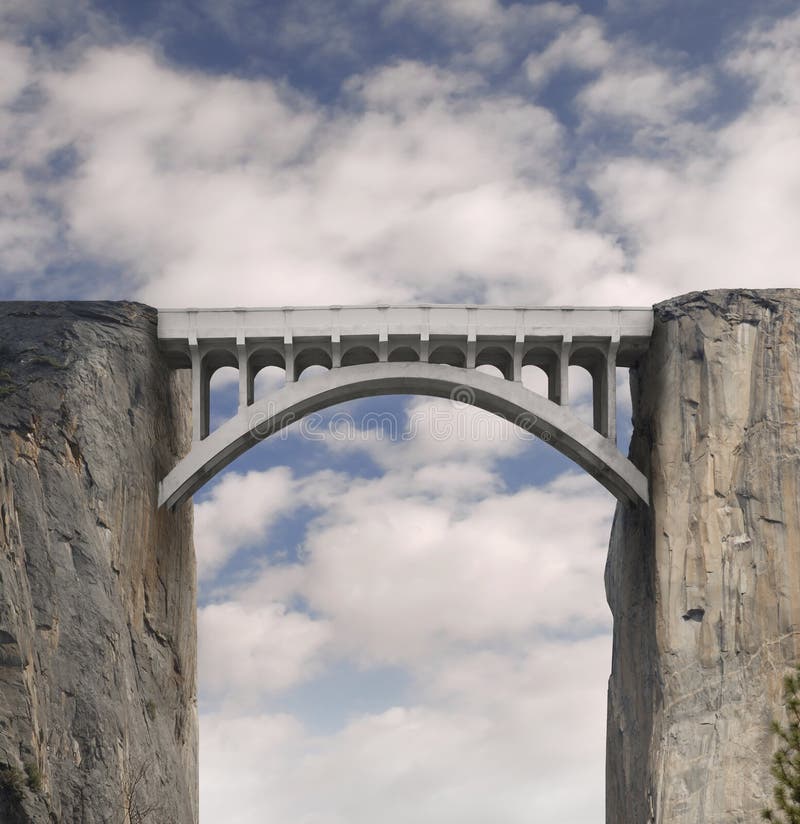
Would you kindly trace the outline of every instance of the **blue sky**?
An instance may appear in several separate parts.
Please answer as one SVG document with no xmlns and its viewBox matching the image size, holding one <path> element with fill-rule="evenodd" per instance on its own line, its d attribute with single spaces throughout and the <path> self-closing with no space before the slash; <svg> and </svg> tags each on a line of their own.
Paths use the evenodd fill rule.
<svg viewBox="0 0 800 824">
<path fill-rule="evenodd" d="M 289 305 L 432 301 L 546 305 L 646 305 L 696 288 L 799 285 L 800 143 L 800 20 L 795 1 L 596 0 L 579 3 L 513 3 L 494 0 L 222 0 L 113 2 L 4 0 L 0 19 L 0 299 L 133 298 L 163 307 Z M 543 444 L 523 440 L 481 413 L 422 398 L 385 398 L 348 405 L 251 450 L 196 497 L 200 606 L 201 809 L 202 822 L 518 824 L 541 820 L 596 824 L 603 820 L 605 685 L 610 665 L 610 621 L 601 581 L 614 500 Z M 213 382 L 217 421 L 236 403 L 232 376 L 221 371 Z M 364 415 L 393 413 L 401 438 L 379 438 Z M 330 422 L 352 416 L 345 438 Z M 579 414 L 587 412 L 586 391 L 576 397 Z M 619 421 L 630 413 L 622 390 Z"/>
</svg>

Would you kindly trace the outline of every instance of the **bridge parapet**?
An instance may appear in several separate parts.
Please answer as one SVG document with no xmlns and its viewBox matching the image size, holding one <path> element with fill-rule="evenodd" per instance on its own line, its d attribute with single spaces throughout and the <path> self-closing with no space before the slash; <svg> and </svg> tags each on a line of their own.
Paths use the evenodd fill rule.
<svg viewBox="0 0 800 824">
<path fill-rule="evenodd" d="M 547 376 L 547 399 L 564 408 L 569 406 L 569 365 L 581 365 L 590 373 L 593 386 L 594 430 L 616 443 L 616 366 L 630 367 L 647 348 L 654 320 L 651 308 L 555 308 L 434 305 L 402 306 L 379 305 L 248 309 L 204 309 L 160 310 L 158 324 L 159 344 L 174 368 L 192 368 L 194 441 L 202 441 L 209 435 L 210 381 L 215 370 L 229 365 L 239 370 L 239 412 L 253 404 L 255 379 L 260 369 L 275 365 L 285 370 L 287 384 L 296 381 L 308 367 L 317 365 L 332 369 L 376 363 L 415 362 L 446 365 L 469 370 L 486 364 L 498 368 L 507 381 L 521 382 L 522 368 L 530 364 L 541 368 Z"/>
</svg>

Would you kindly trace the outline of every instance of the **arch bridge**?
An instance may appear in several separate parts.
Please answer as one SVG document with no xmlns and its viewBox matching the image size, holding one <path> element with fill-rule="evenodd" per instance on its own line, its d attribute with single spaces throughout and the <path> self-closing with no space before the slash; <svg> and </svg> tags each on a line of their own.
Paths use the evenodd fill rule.
<svg viewBox="0 0 800 824">
<path fill-rule="evenodd" d="M 193 444 L 190 451 L 160 483 L 159 504 L 173 507 L 183 502 L 226 465 L 257 442 L 309 414 L 341 402 L 369 396 L 393 394 L 414 394 L 456 398 L 498 415 L 542 437 L 592 475 L 621 501 L 648 500 L 647 478 L 616 448 L 616 367 L 631 367 L 648 347 L 653 325 L 652 308 L 536 308 L 432 305 L 414 306 L 159 310 L 158 341 L 171 367 L 192 369 Z M 210 379 L 221 367 L 235 367 L 239 373 L 238 412 L 210 434 Z M 569 369 L 573 364 L 584 367 L 592 378 L 593 426 L 583 423 L 570 409 Z M 265 398 L 254 398 L 256 374 L 270 365 L 285 370 L 285 384 Z M 522 386 L 522 369 L 529 364 L 541 368 L 547 377 L 547 397 Z M 298 380 L 310 366 L 323 366 L 329 371 Z M 497 367 L 500 377 L 478 371 L 481 365 Z"/>
</svg>

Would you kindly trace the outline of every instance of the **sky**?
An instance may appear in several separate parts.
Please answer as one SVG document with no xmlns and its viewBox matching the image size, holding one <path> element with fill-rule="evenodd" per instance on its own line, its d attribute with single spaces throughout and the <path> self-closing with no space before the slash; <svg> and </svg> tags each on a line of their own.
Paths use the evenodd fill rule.
<svg viewBox="0 0 800 824">
<path fill-rule="evenodd" d="M 647 305 L 687 291 L 721 287 L 800 286 L 800 13 L 794 0 L 598 0 L 516 3 L 493 0 L 137 0 L 0 0 L 0 299 L 137 299 L 158 307 L 460 302 L 523 305 Z M 528 824 L 535 821 L 598 824 L 604 820 L 605 688 L 610 669 L 611 621 L 603 589 L 603 570 L 614 499 L 552 450 L 475 409 L 424 398 L 392 397 L 340 406 L 249 451 L 195 497 L 199 590 L 201 817 L 203 824 L 295 821 L 304 824 Z M 233 412 L 236 374 L 223 370 L 214 377 L 213 424 Z M 619 421 L 626 441 L 630 407 L 621 370 Z M 576 415 L 588 410 L 587 383 L 577 378 Z M 274 391 L 281 377 L 264 373 L 258 392 Z"/>
</svg>

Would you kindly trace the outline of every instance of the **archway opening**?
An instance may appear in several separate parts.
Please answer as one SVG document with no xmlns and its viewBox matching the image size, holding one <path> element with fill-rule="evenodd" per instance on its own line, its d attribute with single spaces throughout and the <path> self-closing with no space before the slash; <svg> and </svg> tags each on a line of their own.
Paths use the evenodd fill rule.
<svg viewBox="0 0 800 824">
<path fill-rule="evenodd" d="M 580 420 L 590 426 L 594 426 L 594 382 L 591 374 L 585 366 L 571 364 L 569 368 L 569 407 L 571 412 Z"/>
<path fill-rule="evenodd" d="M 209 403 L 207 428 L 208 432 L 213 432 L 237 411 L 238 403 L 238 389 L 239 377 L 238 362 L 231 352 L 223 351 L 209 351 L 203 359 L 203 364 L 207 377 L 208 383 Z"/>
<path fill-rule="evenodd" d="M 301 350 L 295 357 L 294 366 L 296 380 L 309 379 L 332 368 L 332 360 L 328 351 L 321 348 L 311 346 Z"/>
<path fill-rule="evenodd" d="M 603 592 L 603 565 L 614 500 L 542 440 L 516 436 L 513 427 L 495 416 L 449 400 L 389 395 L 329 407 L 310 430 L 299 422 L 243 455 L 197 496 L 197 536 L 200 567 L 201 719 L 201 810 L 204 818 L 221 821 L 230 805 L 230 786 L 260 820 L 280 813 L 298 818 L 335 813 L 350 820 L 366 820 L 383 798 L 397 798 L 392 821 L 418 820 L 434 813 L 459 817 L 458 789 L 480 781 L 483 799 L 477 813 L 489 821 L 499 802 L 543 819 L 558 815 L 588 821 L 602 809 L 606 682 L 610 657 L 610 622 Z M 377 439 L 366 419 L 387 413 L 400 417 L 397 438 Z M 228 516 L 233 505 L 249 513 L 246 528 Z M 365 785 L 375 790 L 366 802 L 357 794 Z M 565 714 L 580 722 L 563 728 Z"/>
<path fill-rule="evenodd" d="M 268 397 L 285 385 L 286 377 L 285 370 L 282 366 L 276 365 L 269 365 L 261 368 L 254 376 L 253 400 L 258 400 Z"/>
<path fill-rule="evenodd" d="M 284 384 L 286 374 L 285 370 L 286 364 L 283 356 L 280 351 L 269 346 L 263 346 L 257 348 L 249 354 L 248 362 L 249 378 L 253 385 L 248 388 L 247 402 L 252 403 L 257 399 L 265 397 L 276 390 Z"/>
<path fill-rule="evenodd" d="M 513 356 L 511 352 L 505 348 L 492 346 L 481 348 L 476 355 L 476 366 L 480 368 L 482 366 L 491 366 L 506 380 L 514 380 L 513 367 Z"/>
</svg>

